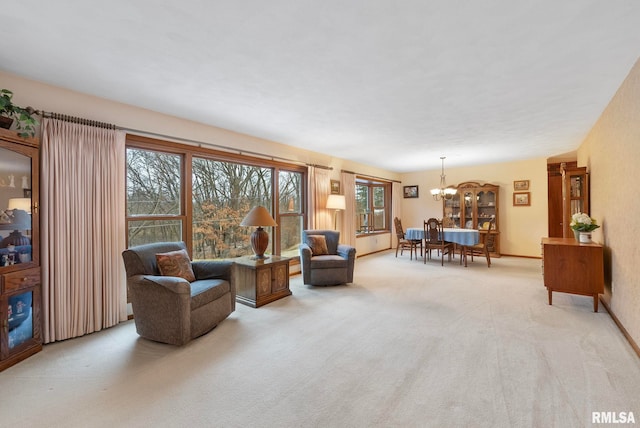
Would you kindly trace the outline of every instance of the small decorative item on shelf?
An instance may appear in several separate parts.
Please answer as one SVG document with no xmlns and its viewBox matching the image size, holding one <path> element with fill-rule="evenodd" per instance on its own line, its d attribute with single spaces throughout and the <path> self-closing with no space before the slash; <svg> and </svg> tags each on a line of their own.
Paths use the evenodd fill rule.
<svg viewBox="0 0 640 428">
<path fill-rule="evenodd" d="M 597 223 L 595 219 L 591 218 L 588 214 L 584 213 L 576 213 L 572 215 L 572 220 L 569 226 L 573 229 L 576 240 L 582 243 L 591 243 L 591 232 L 596 229 L 600 227 Z"/>
</svg>

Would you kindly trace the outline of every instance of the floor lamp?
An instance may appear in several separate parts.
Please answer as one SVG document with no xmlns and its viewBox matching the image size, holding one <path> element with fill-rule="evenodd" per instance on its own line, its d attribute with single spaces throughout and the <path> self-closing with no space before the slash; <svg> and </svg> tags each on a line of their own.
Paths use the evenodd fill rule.
<svg viewBox="0 0 640 428">
<path fill-rule="evenodd" d="M 335 210 L 334 213 L 334 230 L 337 230 L 337 215 L 338 211 L 345 210 L 346 208 L 346 200 L 344 195 L 330 194 L 327 200 L 326 208 Z"/>
</svg>

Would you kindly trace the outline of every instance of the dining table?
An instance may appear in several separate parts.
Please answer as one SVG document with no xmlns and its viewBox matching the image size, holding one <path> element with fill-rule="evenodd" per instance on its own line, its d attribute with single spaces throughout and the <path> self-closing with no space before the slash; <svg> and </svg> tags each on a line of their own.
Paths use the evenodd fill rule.
<svg viewBox="0 0 640 428">
<path fill-rule="evenodd" d="M 439 238 L 445 241 L 455 243 L 456 245 L 461 247 L 461 264 L 464 259 L 464 266 L 467 268 L 466 247 L 478 244 L 480 240 L 480 233 L 477 229 L 455 228 L 442 228 L 442 234 Z M 406 229 L 404 238 L 409 240 L 414 239 L 421 240 L 425 239 L 424 228 L 412 227 Z"/>
</svg>

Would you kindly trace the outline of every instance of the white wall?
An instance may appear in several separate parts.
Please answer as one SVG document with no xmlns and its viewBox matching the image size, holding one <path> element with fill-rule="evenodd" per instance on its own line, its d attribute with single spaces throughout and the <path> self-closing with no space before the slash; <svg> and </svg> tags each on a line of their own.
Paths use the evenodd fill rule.
<svg viewBox="0 0 640 428">
<path fill-rule="evenodd" d="M 590 173 L 591 191 L 591 214 L 602 226 L 593 233 L 593 239 L 605 245 L 605 278 L 606 282 L 605 299 L 636 344 L 640 344 L 640 276 L 639 251 L 640 224 L 635 216 L 640 210 L 640 198 L 636 197 L 635 183 L 632 179 L 638 170 L 638 164 L 640 160 L 640 61 L 638 61 L 586 138 L 578 150 L 578 166 L 587 166 Z"/>
<path fill-rule="evenodd" d="M 22 107 L 31 106 L 39 110 L 59 113 L 114 124 L 120 127 L 173 136 L 179 138 L 229 147 L 241 151 L 255 152 L 303 163 L 316 164 L 331 167 L 330 179 L 341 180 L 341 170 L 346 170 L 369 176 L 385 178 L 391 180 L 399 180 L 399 174 L 366 165 L 311 151 L 297 148 L 239 133 L 123 104 L 25 79 L 11 74 L 0 72 L 0 87 L 14 91 L 14 102 Z M 362 255 L 391 247 L 389 236 L 385 237 L 370 237 L 358 239 L 358 255 Z"/>
<path fill-rule="evenodd" d="M 394 180 L 399 180 L 399 174 L 362 164 L 306 150 L 212 126 L 128 105 L 115 102 L 22 78 L 8 73 L 0 72 L 0 87 L 14 91 L 13 101 L 22 107 L 31 106 L 39 110 L 55 112 L 113 124 L 125 128 L 135 129 L 207 143 L 231 147 L 237 150 L 251 151 L 311 164 L 317 164 L 332 167 L 331 178 L 339 181 L 341 169 Z"/>
<path fill-rule="evenodd" d="M 452 167 L 445 165 L 446 185 L 455 185 L 467 181 L 479 182 L 481 184 L 490 183 L 500 186 L 498 207 L 499 211 L 500 247 L 502 254 L 532 257 L 540 257 L 540 239 L 548 235 L 547 162 L 545 158 L 534 159 L 514 162 L 461 167 L 455 168 L 455 159 L 448 162 Z M 419 198 L 402 200 L 402 221 L 404 227 L 422 227 L 423 220 L 431 217 L 442 218 L 442 202 L 436 202 L 430 194 L 429 189 L 439 186 L 441 170 L 433 170 L 402 174 L 402 185 L 419 185 Z M 513 184 L 514 180 L 530 180 L 531 206 L 512 206 L 513 191 Z"/>
<path fill-rule="evenodd" d="M 356 237 L 356 254 L 359 256 L 374 253 L 388 249 L 396 246 L 395 237 L 392 244 L 391 233 L 381 233 L 368 236 Z"/>
</svg>

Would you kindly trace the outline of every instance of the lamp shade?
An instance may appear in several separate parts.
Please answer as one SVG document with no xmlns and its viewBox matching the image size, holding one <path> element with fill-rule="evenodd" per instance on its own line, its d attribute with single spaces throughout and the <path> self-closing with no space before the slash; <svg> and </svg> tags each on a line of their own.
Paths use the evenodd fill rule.
<svg viewBox="0 0 640 428">
<path fill-rule="evenodd" d="M 245 217 L 240 224 L 242 226 L 260 226 L 264 227 L 271 226 L 277 226 L 277 224 L 270 214 L 268 210 L 262 206 L 256 206 L 250 210 L 250 211 Z"/>
<path fill-rule="evenodd" d="M 339 195 L 333 194 L 328 196 L 326 207 L 327 209 L 344 210 L 346 209 L 346 203 L 345 196 L 343 195 Z"/>
<path fill-rule="evenodd" d="M 31 198 L 10 198 L 8 202 L 8 210 L 21 210 L 31 214 Z"/>
</svg>

